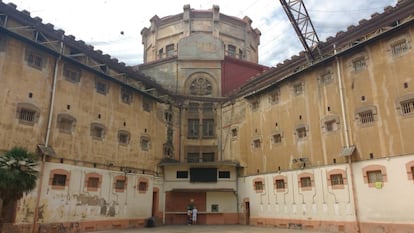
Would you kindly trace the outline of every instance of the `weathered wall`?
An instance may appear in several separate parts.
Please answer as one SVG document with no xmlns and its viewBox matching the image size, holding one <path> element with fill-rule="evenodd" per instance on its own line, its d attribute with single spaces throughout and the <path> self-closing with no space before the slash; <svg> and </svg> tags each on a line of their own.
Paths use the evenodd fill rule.
<svg viewBox="0 0 414 233">
<path fill-rule="evenodd" d="M 2 112 L 0 119 L 0 148 L 7 150 L 14 146 L 21 146 L 26 147 L 31 151 L 35 150 L 37 144 L 44 143 L 45 133 L 44 129 L 47 125 L 47 114 L 49 110 L 50 93 L 52 84 L 53 66 L 54 59 L 51 55 L 44 54 L 46 62 L 42 70 L 36 69 L 30 66 L 25 62 L 25 52 L 27 48 L 24 43 L 14 40 L 2 35 L 6 40 L 7 45 L 0 54 L 0 74 L 1 88 L 0 93 Z M 26 103 L 37 107 L 40 112 L 34 125 L 19 124 L 17 104 Z"/>
<path fill-rule="evenodd" d="M 144 96 L 134 93 L 130 104 L 123 103 L 121 99 L 121 85 L 101 78 L 95 74 L 83 70 L 80 81 L 76 83 L 66 80 L 63 74 L 63 67 L 69 63 L 61 61 L 58 63 L 55 99 L 53 110 L 49 146 L 53 147 L 58 157 L 73 160 L 80 160 L 104 164 L 109 164 L 156 170 L 156 163 L 163 156 L 162 145 L 166 139 L 166 128 L 163 124 L 165 107 L 150 100 L 150 111 L 145 111 L 142 106 Z M 32 48 L 9 38 L 5 57 L 1 72 L 2 89 L 0 93 L 3 105 L 3 113 L 0 119 L 1 135 L 1 148 L 6 149 L 21 145 L 35 152 L 37 144 L 44 144 L 45 141 L 54 66 L 54 57 L 45 55 L 46 60 L 45 67 L 41 70 L 28 66 L 24 60 L 24 51 Z M 33 125 L 19 123 L 17 107 L 19 103 L 29 103 L 39 108 L 38 119 Z M 71 132 L 63 132 L 58 127 L 58 114 L 67 114 L 77 119 Z M 105 127 L 104 137 L 100 140 L 96 140 L 91 137 L 91 123 L 99 123 Z M 118 140 L 119 129 L 130 132 L 130 142 L 126 145 L 121 145 Z M 95 80 L 99 80 L 107 84 L 108 90 L 105 95 L 98 93 L 95 89 Z M 149 150 L 143 150 L 140 146 L 140 136 L 149 137 L 151 146 Z"/>
<path fill-rule="evenodd" d="M 380 41 L 364 47 L 360 50 L 341 59 L 341 67 L 344 78 L 346 94 L 347 112 L 347 116 L 350 122 L 350 131 L 352 135 L 352 141 L 358 148 L 357 153 L 359 159 L 369 159 L 371 153 L 376 158 L 404 154 L 409 154 L 414 152 L 414 147 L 411 141 L 414 140 L 412 130 L 414 119 L 411 114 L 402 116 L 401 111 L 400 98 L 413 93 L 414 91 L 414 81 L 411 74 L 412 70 L 411 65 L 414 61 L 413 49 L 409 49 L 405 52 L 399 55 L 393 55 L 391 49 L 391 45 L 397 41 L 404 39 L 408 40 L 408 46 L 412 46 L 411 40 L 413 32 L 412 27 L 394 33 Z M 360 108 L 365 106 L 375 106 L 377 111 L 375 116 L 376 122 L 368 127 L 363 127 L 359 126 L 356 112 Z M 357 72 L 353 71 L 351 66 L 352 60 L 362 56 L 367 60 L 366 68 Z M 371 140 L 364 140 L 369 137 Z M 374 141 L 378 143 L 371 143 Z"/>
<path fill-rule="evenodd" d="M 135 220 L 142 222 L 147 218 L 152 216 L 153 194 L 153 190 L 159 190 L 160 202 L 156 211 L 158 214 L 163 212 L 162 206 L 164 198 L 162 190 L 162 181 L 153 176 L 133 173 L 126 173 L 119 171 L 113 171 L 61 164 L 50 163 L 46 163 L 42 180 L 42 190 L 40 200 L 38 216 L 39 224 L 64 223 L 77 222 L 83 230 L 86 226 L 95 225 L 95 230 L 99 229 L 112 228 L 113 221 Z M 36 189 L 19 201 L 18 210 L 16 217 L 16 224 L 32 224 L 33 222 L 38 190 Z M 53 173 L 55 169 L 68 172 L 68 184 L 63 188 L 52 185 Z M 91 173 L 95 173 L 101 175 L 101 184 L 99 188 L 92 191 L 88 189 L 85 179 L 86 175 Z M 125 189 L 120 191 L 115 188 L 115 180 L 120 177 L 125 180 L 127 184 Z M 139 182 L 143 180 L 147 182 L 147 189 L 144 191 L 138 189 Z M 90 224 L 93 222 L 100 222 L 101 227 L 96 224 Z"/>
<path fill-rule="evenodd" d="M 177 84 L 177 64 L 175 58 L 174 60 L 170 59 L 165 61 L 164 62 L 146 66 L 140 66 L 139 71 L 143 73 L 149 77 L 151 77 L 154 79 L 165 88 L 173 92 L 176 92 L 178 88 Z"/>
<path fill-rule="evenodd" d="M 239 201 L 242 213 L 246 211 L 244 202 L 249 201 L 250 208 L 251 223 L 255 225 L 273 225 L 279 227 L 291 227 L 295 224 L 301 224 L 299 228 L 333 231 L 357 232 L 357 215 L 360 222 L 361 232 L 377 232 L 379 224 L 384 232 L 401 232 L 411 227 L 414 220 L 410 212 L 413 207 L 409 199 L 414 193 L 412 172 L 409 168 L 414 164 L 414 155 L 393 157 L 352 163 L 352 172 L 349 165 L 333 165 L 311 169 L 288 171 L 243 177 L 239 179 Z M 367 184 L 367 169 L 376 170 L 380 165 L 386 169 L 383 176 L 386 181 L 378 184 Z M 344 186 L 330 186 L 329 172 L 337 172 L 338 170 L 345 171 Z M 313 186 L 309 191 L 301 189 L 300 176 L 304 173 L 311 173 Z M 274 179 L 286 178 L 286 190 L 276 190 Z M 262 180 L 264 184 L 264 191 L 258 191 L 253 188 L 256 180 Z M 397 199 L 395 191 L 399 193 Z"/>
<path fill-rule="evenodd" d="M 356 145 L 353 159 L 362 160 L 414 153 L 412 146 L 413 134 L 411 134 L 413 117 L 412 113 L 402 114 L 402 99 L 411 99 L 414 92 L 413 80 L 410 76 L 410 65 L 414 58 L 412 48 L 399 55 L 390 54 L 391 46 L 396 41 L 403 39 L 409 41 L 408 36 L 412 30 L 407 29 L 365 46 L 354 53 L 349 53 L 339 58 L 339 73 L 336 61 L 327 62 L 292 77 L 275 85 L 267 91 L 260 94 L 252 95 L 244 99 L 245 105 L 241 104 L 236 105 L 228 104 L 223 110 L 225 122 L 223 127 L 237 127 L 239 134 L 231 139 L 232 147 L 227 147 L 227 152 L 236 155 L 240 154 L 241 160 L 250 166 L 246 170 L 248 174 L 298 168 L 298 163 L 293 163 L 294 159 L 307 158 L 306 166 L 326 165 L 345 162 L 344 156 L 340 156 L 346 143 L 346 131 L 349 139 L 349 145 Z M 373 122 L 362 124 L 359 113 L 363 110 L 373 108 Z M 364 68 L 355 72 L 353 62 L 360 57 L 364 58 L 366 63 Z M 241 121 L 236 118 L 232 119 L 232 114 L 238 111 L 237 108 L 246 109 L 245 118 Z M 339 88 L 340 78 L 343 83 L 345 120 L 341 106 L 341 99 Z M 306 136 L 301 138 L 297 129 L 303 125 L 306 129 Z M 273 136 L 280 133 L 280 142 L 275 143 Z M 326 123 L 331 120 L 335 120 L 330 131 Z M 249 151 L 245 159 L 243 154 L 245 150 Z M 228 135 L 229 129 L 225 128 L 224 132 Z M 295 88 L 301 85 L 300 92 Z M 258 145 L 254 145 L 255 140 L 259 141 Z M 227 136 L 226 145 L 230 142 Z"/>
<path fill-rule="evenodd" d="M 151 19 L 151 28 L 144 28 L 141 32 L 143 45 L 144 43 L 145 53 L 144 61 L 147 63 L 168 57 L 166 53 L 166 45 L 174 44 L 174 50 L 171 55 L 175 55 L 181 50 L 177 49 L 178 41 L 191 35 L 199 33 L 208 34 L 220 39 L 226 46 L 231 45 L 236 46 L 236 53 L 239 58 L 239 50 L 242 51 L 241 59 L 256 63 L 258 62 L 258 49 L 260 33 L 251 28 L 251 20 L 246 17 L 244 20 L 219 14 L 219 8 L 214 8 L 213 10 L 205 11 L 194 10 L 189 7 L 185 6 L 184 13 L 166 17 L 161 19 L 155 16 Z M 162 48 L 163 54 L 158 54 Z M 221 51 L 223 54 L 225 51 Z"/>
<path fill-rule="evenodd" d="M 243 204 L 247 199 L 250 204 L 250 210 L 251 224 L 258 225 L 274 225 L 280 227 L 287 227 L 286 223 L 310 225 L 317 229 L 320 222 L 329 223 L 339 225 L 354 225 L 355 218 L 351 177 L 348 165 L 340 165 L 338 166 L 329 166 L 312 169 L 297 170 L 244 177 L 239 179 L 239 201 L 241 204 L 241 212 L 246 211 Z M 344 179 L 348 183 L 338 188 L 333 188 L 330 184 L 329 172 L 338 169 L 345 173 Z M 301 174 L 310 174 L 312 178 L 312 187 L 307 189 L 301 187 L 300 178 Z M 275 179 L 285 179 L 285 189 L 281 190 L 276 188 Z M 259 179 L 263 181 L 264 189 L 260 191 L 254 189 L 254 182 Z M 346 232 L 353 232 L 349 228 Z"/>
<path fill-rule="evenodd" d="M 16 217 L 16 227 L 24 232 L 26 226 L 32 227 L 35 216 L 36 203 L 39 197 L 38 216 L 38 231 L 52 232 L 58 227 L 78 227 L 83 230 L 108 229 L 118 227 L 138 227 L 143 225 L 145 219 L 153 214 L 161 219 L 165 200 L 162 182 L 157 176 L 159 172 L 158 163 L 164 156 L 163 145 L 167 139 L 167 126 L 164 113 L 169 107 L 134 89 L 109 76 L 118 74 L 109 68 L 101 74 L 67 59 L 61 59 L 55 64 L 56 58 L 41 47 L 7 35 L 2 30 L 1 39 L 7 46 L 0 48 L 0 72 L 2 113 L 0 117 L 0 150 L 5 151 L 15 146 L 25 147 L 32 152 L 46 153 L 47 159 L 41 183 L 42 185 L 19 201 Z M 51 101 L 52 83 L 56 67 L 56 87 L 51 117 L 50 134 L 47 146 L 53 149 L 53 153 L 39 150 L 38 145 L 45 145 L 48 128 L 49 108 Z M 96 190 L 88 190 L 85 174 L 95 174 L 100 177 L 100 187 Z M 34 120 L 21 120 L 21 105 L 35 109 Z M 115 190 L 116 177 L 124 175 L 128 181 L 124 192 Z M 69 80 L 63 69 L 69 64 L 75 71 L 79 71 L 78 81 Z M 63 187 L 52 185 L 54 174 L 66 175 L 67 179 Z M 95 138 L 91 132 L 93 122 L 103 126 L 103 137 Z M 41 61 L 39 67 L 28 62 L 28 53 L 33 50 Z M 69 116 L 74 120 L 69 128 L 63 129 L 59 115 Z M 122 88 L 127 88 L 130 94 L 128 103 L 123 100 Z M 98 80 L 106 85 L 105 91 L 98 94 L 97 87 Z M 139 183 L 143 180 L 147 182 L 146 192 L 138 191 Z M 119 135 L 121 131 L 128 132 L 128 140 L 121 142 Z M 157 194 L 157 199 L 153 201 L 153 189 Z M 142 138 L 149 141 L 144 147 Z M 10 18 L 9 24 L 17 24 Z M 87 64 L 92 65 L 94 61 L 90 59 Z M 69 53 L 70 48 L 66 48 L 65 53 Z M 41 189 L 40 197 L 36 194 Z"/>
</svg>

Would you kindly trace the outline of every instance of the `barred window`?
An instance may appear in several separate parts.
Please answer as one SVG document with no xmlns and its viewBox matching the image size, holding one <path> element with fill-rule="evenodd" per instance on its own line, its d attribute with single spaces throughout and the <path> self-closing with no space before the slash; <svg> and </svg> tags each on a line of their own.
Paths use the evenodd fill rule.
<svg viewBox="0 0 414 233">
<path fill-rule="evenodd" d="M 98 187 L 99 189 L 101 187 L 102 179 L 102 175 L 101 175 L 97 173 L 89 173 L 87 174 L 86 174 L 84 182 L 85 182 L 84 185 L 87 189 L 87 191 L 98 191 Z"/>
<path fill-rule="evenodd" d="M 281 143 L 282 141 L 282 135 L 279 133 L 274 134 L 272 135 L 273 143 L 276 144 Z"/>
<path fill-rule="evenodd" d="M 307 137 L 307 130 L 305 126 L 300 126 L 302 127 L 298 127 L 296 130 L 297 137 L 298 139 L 302 139 Z"/>
<path fill-rule="evenodd" d="M 64 76 L 66 80 L 75 83 L 80 82 L 81 74 L 81 69 L 77 68 L 68 64 L 64 64 L 63 72 L 63 76 Z"/>
<path fill-rule="evenodd" d="M 215 160 L 215 156 L 214 152 L 204 152 L 206 153 L 202 153 L 202 161 L 205 162 L 214 162 Z"/>
<path fill-rule="evenodd" d="M 129 132 L 124 130 L 120 130 L 119 132 L 118 130 L 118 140 L 119 144 L 124 145 L 130 144 L 129 143 L 130 139 L 130 134 Z"/>
<path fill-rule="evenodd" d="M 189 113 L 194 113 L 192 114 L 197 113 L 198 113 L 199 105 L 199 103 L 190 102 L 188 106 L 188 109 Z"/>
<path fill-rule="evenodd" d="M 36 111 L 28 109 L 26 109 L 22 108 L 20 111 L 19 118 L 20 120 L 28 122 L 34 122 L 36 115 Z"/>
<path fill-rule="evenodd" d="M 211 103 L 203 103 L 203 113 L 212 113 L 213 111 L 213 104 Z"/>
<path fill-rule="evenodd" d="M 370 183 L 383 182 L 383 178 L 381 170 L 375 170 L 371 171 L 368 171 L 367 173 L 368 183 Z"/>
<path fill-rule="evenodd" d="M 62 113 L 63 114 L 59 114 L 57 118 L 57 128 L 61 131 L 59 132 L 67 133 L 71 133 L 73 130 L 76 120 L 75 118 L 68 114 Z"/>
<path fill-rule="evenodd" d="M 236 55 L 236 46 L 232 45 L 228 45 L 228 56 L 235 57 Z"/>
<path fill-rule="evenodd" d="M 300 179 L 300 183 L 302 188 L 308 187 L 312 187 L 312 185 L 311 178 L 309 177 L 301 177 Z"/>
<path fill-rule="evenodd" d="M 401 39 L 401 40 L 394 42 L 396 43 L 391 44 L 391 49 L 393 56 L 397 56 L 405 53 L 408 52 L 409 48 L 408 41 L 405 39 Z"/>
<path fill-rule="evenodd" d="M 95 84 L 96 92 L 100 94 L 106 95 L 108 90 L 108 88 L 107 84 L 101 81 L 96 81 Z"/>
<path fill-rule="evenodd" d="M 63 174 L 54 174 L 53 176 L 52 185 L 55 186 L 60 186 L 64 187 L 66 186 L 66 182 L 67 176 Z"/>
<path fill-rule="evenodd" d="M 330 132 L 338 130 L 338 123 L 336 118 L 332 119 L 331 117 L 331 119 L 327 119 L 324 123 L 324 127 L 326 132 Z"/>
<path fill-rule="evenodd" d="M 264 190 L 264 185 L 262 181 L 255 181 L 254 184 L 254 188 L 256 191 L 260 191 Z"/>
<path fill-rule="evenodd" d="M 256 149 L 261 147 L 261 140 L 260 139 L 257 139 L 253 140 L 253 147 L 256 148 Z"/>
<path fill-rule="evenodd" d="M 353 60 L 352 63 L 353 70 L 356 72 L 356 71 L 360 71 L 366 69 L 366 61 L 364 57 L 360 57 L 358 58 Z"/>
<path fill-rule="evenodd" d="M 19 103 L 17 107 L 17 113 L 16 117 L 19 121 L 19 123 L 27 125 L 33 125 L 38 121 L 39 117 L 40 111 L 35 105 L 28 103 Z"/>
<path fill-rule="evenodd" d="M 357 114 L 359 115 L 360 123 L 363 124 L 369 124 L 374 122 L 375 120 L 373 112 L 370 110 L 366 111 L 360 112 Z"/>
<path fill-rule="evenodd" d="M 87 183 L 87 187 L 90 188 L 98 188 L 99 186 L 99 177 L 89 177 Z"/>
<path fill-rule="evenodd" d="M 295 83 L 293 86 L 293 90 L 295 95 L 299 95 L 303 94 L 304 91 L 303 84 L 302 82 L 298 83 Z"/>
<path fill-rule="evenodd" d="M 121 90 L 121 99 L 123 103 L 130 104 L 132 103 L 132 92 L 128 89 L 124 87 L 122 87 Z"/>
<path fill-rule="evenodd" d="M 188 132 L 187 137 L 190 138 L 198 138 L 199 136 L 199 119 L 189 119 L 188 122 Z"/>
<path fill-rule="evenodd" d="M 173 56 L 174 54 L 174 44 L 170 44 L 166 46 L 166 53 L 167 57 Z"/>
<path fill-rule="evenodd" d="M 356 120 L 357 120 L 359 125 L 362 126 L 368 126 L 373 125 L 373 124 L 377 119 L 376 114 L 377 116 L 377 110 L 376 106 L 369 105 L 367 106 L 363 106 L 357 109 L 356 112 Z"/>
<path fill-rule="evenodd" d="M 125 188 L 125 184 L 126 184 L 125 180 L 123 180 L 117 179 L 115 183 L 115 189 L 120 190 L 124 190 Z"/>
<path fill-rule="evenodd" d="M 151 100 L 147 98 L 143 98 L 142 104 L 143 110 L 147 112 L 151 112 L 152 108 L 152 102 Z"/>
<path fill-rule="evenodd" d="M 276 189 L 285 189 L 285 181 L 282 179 L 277 179 L 275 182 Z"/>
<path fill-rule="evenodd" d="M 227 179 L 231 178 L 230 171 L 219 171 L 219 178 L 226 179 Z"/>
<path fill-rule="evenodd" d="M 93 139 L 102 140 L 104 138 L 105 130 L 104 126 L 100 124 L 96 123 L 92 123 L 91 126 L 91 131 L 90 133 Z"/>
<path fill-rule="evenodd" d="M 26 50 L 26 61 L 28 65 L 32 67 L 37 69 L 42 70 L 43 67 L 45 63 L 45 60 L 44 55 L 41 54 L 41 53 L 31 50 Z"/>
<path fill-rule="evenodd" d="M 279 89 L 272 91 L 269 95 L 269 101 L 271 104 L 275 104 L 279 102 L 280 94 L 280 90 Z"/>
<path fill-rule="evenodd" d="M 141 150 L 146 151 L 148 151 L 150 148 L 150 140 L 149 138 L 145 136 L 141 136 L 140 144 L 141 146 Z"/>
<path fill-rule="evenodd" d="M 260 104 L 259 100 L 253 100 L 251 104 L 251 107 L 253 111 L 255 111 L 259 109 Z"/>
<path fill-rule="evenodd" d="M 327 73 L 323 73 L 320 77 L 319 80 L 320 84 L 324 85 L 328 84 L 333 80 L 333 76 L 331 72 L 325 72 Z"/>
<path fill-rule="evenodd" d="M 202 125 L 203 133 L 203 137 L 214 137 L 214 120 L 212 119 L 203 119 L 203 127 Z"/>
<path fill-rule="evenodd" d="M 344 182 L 342 174 L 332 174 L 331 176 L 330 174 L 331 185 L 343 185 L 344 183 Z"/>
<path fill-rule="evenodd" d="M 199 154 L 197 153 L 187 153 L 187 162 L 192 163 L 198 163 L 200 159 L 199 158 Z"/>
<path fill-rule="evenodd" d="M 140 181 L 138 185 L 138 188 L 139 192 L 146 192 L 148 188 L 148 183 L 144 181 Z"/>
<path fill-rule="evenodd" d="M 188 171 L 176 171 L 176 178 L 179 179 L 188 179 Z"/>
<path fill-rule="evenodd" d="M 414 111 L 414 99 L 410 99 L 402 102 L 400 102 L 401 108 L 401 114 L 404 115 L 408 115 L 413 113 Z"/>
</svg>

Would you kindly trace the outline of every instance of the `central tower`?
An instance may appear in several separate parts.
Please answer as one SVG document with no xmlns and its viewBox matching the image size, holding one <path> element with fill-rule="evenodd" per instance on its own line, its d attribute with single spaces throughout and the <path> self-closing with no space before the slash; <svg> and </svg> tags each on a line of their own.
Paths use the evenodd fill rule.
<svg viewBox="0 0 414 233">
<path fill-rule="evenodd" d="M 233 155 L 224 155 L 221 148 L 223 140 L 222 105 L 223 99 L 240 86 L 249 78 L 263 71 L 267 68 L 258 64 L 258 48 L 261 34 L 259 30 L 251 28 L 252 20 L 246 16 L 242 19 L 221 14 L 217 5 L 208 10 L 192 10 L 189 5 L 185 5 L 183 13 L 160 18 L 156 15 L 150 19 L 151 26 L 141 31 L 144 48 L 144 63 L 135 68 L 153 79 L 175 95 L 174 102 L 175 106 L 165 111 L 171 111 L 172 119 L 169 124 L 171 136 L 166 145 L 170 145 L 173 152 L 161 165 L 164 170 L 165 178 L 166 206 L 166 222 L 181 222 L 181 214 L 175 214 L 186 210 L 186 206 L 196 205 L 201 212 L 216 212 L 224 209 L 230 223 L 237 223 L 237 198 L 234 194 L 237 190 L 236 185 L 239 163 L 235 161 Z M 209 222 L 216 217 L 214 213 L 203 221 Z M 167 203 L 176 203 L 171 206 Z"/>
</svg>

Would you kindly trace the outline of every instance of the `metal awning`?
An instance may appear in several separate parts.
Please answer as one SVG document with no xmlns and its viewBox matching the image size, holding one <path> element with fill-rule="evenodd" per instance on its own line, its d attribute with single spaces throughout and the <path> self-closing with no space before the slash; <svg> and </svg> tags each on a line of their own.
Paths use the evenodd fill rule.
<svg viewBox="0 0 414 233">
<path fill-rule="evenodd" d="M 51 147 L 47 147 L 43 145 L 38 145 L 38 147 L 40 151 L 43 155 L 50 156 L 51 156 L 55 157 L 56 155 L 56 154 L 53 148 Z"/>
<path fill-rule="evenodd" d="M 342 151 L 341 152 L 341 156 L 351 156 L 355 150 L 357 148 L 355 147 L 357 146 L 353 145 L 348 147 L 343 147 Z"/>
</svg>

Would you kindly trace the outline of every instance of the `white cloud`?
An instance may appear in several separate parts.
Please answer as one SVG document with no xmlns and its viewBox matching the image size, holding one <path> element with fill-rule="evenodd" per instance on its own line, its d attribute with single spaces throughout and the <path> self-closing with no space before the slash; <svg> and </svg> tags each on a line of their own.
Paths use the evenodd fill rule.
<svg viewBox="0 0 414 233">
<path fill-rule="evenodd" d="M 259 0 L 251 1 L 229 0 L 224 1 L 214 0 L 178 0 L 174 1 L 162 0 L 141 1 L 127 0 L 73 0 L 69 1 L 41 0 L 31 1 L 23 0 L 3 1 L 15 3 L 19 10 L 27 9 L 33 17 L 37 16 L 43 19 L 43 23 L 51 23 L 58 29 L 63 29 L 67 35 L 73 35 L 79 40 L 83 40 L 87 43 L 129 65 L 142 63 L 143 51 L 140 32 L 145 27 L 151 26 L 149 20 L 155 15 L 161 17 L 183 13 L 183 6 L 190 3 L 192 9 L 211 9 L 213 5 L 219 5 L 221 13 L 242 18 L 248 15 L 253 21 L 252 28 L 258 28 L 262 33 L 259 51 L 259 63 L 270 66 L 274 66 L 278 63 L 300 52 L 303 48 L 278 0 Z M 321 40 L 325 40 L 329 36 L 335 36 L 336 32 L 344 30 L 350 25 L 356 25 L 360 19 L 367 18 L 375 12 L 383 12 L 384 6 L 395 5 L 397 0 L 366 0 L 362 1 L 346 0 L 337 1 L 327 0 L 304 0 L 305 4 Z"/>
</svg>

